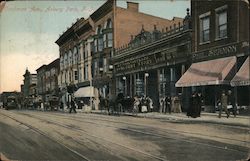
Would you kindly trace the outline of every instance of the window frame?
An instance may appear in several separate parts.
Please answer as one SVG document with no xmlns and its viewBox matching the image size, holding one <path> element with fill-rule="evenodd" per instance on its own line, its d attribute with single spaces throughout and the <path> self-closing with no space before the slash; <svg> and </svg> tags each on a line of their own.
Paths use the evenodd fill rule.
<svg viewBox="0 0 250 161">
<path fill-rule="evenodd" d="M 215 9 L 216 25 L 215 29 L 216 33 L 215 36 L 215 40 L 219 40 L 223 39 L 228 38 L 228 32 L 229 34 L 228 29 L 228 7 L 229 6 L 225 5 L 223 6 L 222 6 L 218 8 Z M 226 15 L 226 22 L 223 24 L 218 24 L 220 23 L 219 20 L 220 14 L 221 16 L 224 12 Z M 223 26 L 226 26 L 226 34 L 223 36 L 221 36 L 221 31 L 223 30 L 219 30 L 221 29 L 219 28 Z"/>
<path fill-rule="evenodd" d="M 199 17 L 199 28 L 200 34 L 199 43 L 200 45 L 208 43 L 210 43 L 210 31 L 211 29 L 210 24 L 210 20 L 211 12 L 206 12 L 208 13 L 201 14 Z M 206 20 L 208 20 L 208 28 L 204 30 L 204 26 L 203 24 L 204 20 L 208 19 Z M 208 38 L 209 39 L 205 40 L 205 34 L 204 34 L 207 30 L 208 32 Z"/>
</svg>

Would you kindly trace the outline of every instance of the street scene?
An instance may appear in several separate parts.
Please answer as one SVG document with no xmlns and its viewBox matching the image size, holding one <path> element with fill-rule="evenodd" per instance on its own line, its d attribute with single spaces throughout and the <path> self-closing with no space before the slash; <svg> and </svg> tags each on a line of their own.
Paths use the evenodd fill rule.
<svg viewBox="0 0 250 161">
<path fill-rule="evenodd" d="M 113 161 L 122 160 L 212 161 L 244 161 L 250 159 L 250 97 L 249 10 L 249 0 L 220 1 L 216 0 L 145 1 L 135 0 L 102 0 L 98 1 L 32 1 L 28 2 L 16 1 L 0 1 L 0 121 L 0 160 L 89 160 L 94 161 L 109 160 Z"/>
<path fill-rule="evenodd" d="M 243 121 L 235 125 L 230 122 L 220 123 L 213 122 L 211 116 L 207 118 L 207 122 L 201 121 L 184 120 L 179 116 L 163 117 L 160 119 L 142 118 L 127 116 L 113 116 L 107 115 L 79 113 L 70 115 L 66 113 L 34 111 L 10 111 L 0 110 L 0 121 L 1 127 L 0 141 L 1 145 L 0 148 L 1 152 L 13 160 L 184 160 L 188 161 L 199 160 L 245 160 L 249 154 L 249 128 L 247 124 L 249 120 L 246 118 L 238 118 Z M 222 120 L 229 121 L 225 116 Z"/>
</svg>

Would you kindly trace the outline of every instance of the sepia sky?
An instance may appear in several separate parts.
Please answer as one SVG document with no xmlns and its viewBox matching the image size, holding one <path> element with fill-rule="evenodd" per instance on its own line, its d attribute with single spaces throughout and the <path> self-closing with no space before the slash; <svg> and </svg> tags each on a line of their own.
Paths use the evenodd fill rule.
<svg viewBox="0 0 250 161">
<path fill-rule="evenodd" d="M 59 57 L 59 48 L 55 42 L 59 37 L 59 35 L 74 23 L 76 19 L 82 17 L 86 18 L 104 3 L 105 1 L 98 0 L 87 1 L 82 1 L 10 1 L 6 2 L 3 8 L 3 2 L 1 2 L 0 11 L 1 11 L 0 16 L 0 93 L 4 91 L 20 91 L 20 86 L 23 82 L 23 75 L 27 67 L 31 73 L 36 73 L 36 69 L 40 67 L 41 65 L 50 63 L 55 59 Z M 130 1 L 139 3 L 139 10 L 142 12 L 169 19 L 176 17 L 184 17 L 186 14 L 186 8 L 190 8 L 190 4 L 189 0 L 168 1 L 162 0 L 155 1 L 147 0 L 142 1 L 136 0 L 130 0 Z M 126 8 L 126 1 L 118 0 L 117 5 Z"/>
</svg>

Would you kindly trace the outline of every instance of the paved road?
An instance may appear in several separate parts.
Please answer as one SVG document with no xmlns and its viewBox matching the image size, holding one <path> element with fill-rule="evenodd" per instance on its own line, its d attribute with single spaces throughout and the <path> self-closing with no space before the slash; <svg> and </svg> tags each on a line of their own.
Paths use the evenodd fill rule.
<svg viewBox="0 0 250 161">
<path fill-rule="evenodd" d="M 249 153 L 249 129 L 242 127 L 201 123 L 190 123 L 186 121 L 180 122 L 167 121 L 143 118 L 137 118 L 129 116 L 109 116 L 94 114 L 73 114 L 53 112 L 29 111 L 10 111 L 0 110 L 0 152 L 9 158 L 15 160 L 112 160 L 166 160 L 175 161 L 180 160 L 187 161 L 200 160 L 204 161 L 209 160 L 227 161 L 232 160 L 246 160 Z"/>
</svg>

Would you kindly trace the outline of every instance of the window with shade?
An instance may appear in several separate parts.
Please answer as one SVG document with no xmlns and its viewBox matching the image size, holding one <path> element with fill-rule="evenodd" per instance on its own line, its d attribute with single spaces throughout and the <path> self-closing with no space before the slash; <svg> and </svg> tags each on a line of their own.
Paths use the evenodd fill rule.
<svg viewBox="0 0 250 161">
<path fill-rule="evenodd" d="M 222 6 L 224 7 L 221 7 L 217 9 L 216 10 L 216 37 L 217 39 L 226 38 L 227 36 L 227 12 L 226 10 L 227 6 Z"/>
<path fill-rule="evenodd" d="M 209 16 L 204 17 L 200 18 L 200 41 L 201 43 L 208 42 L 209 42 L 210 38 L 210 20 Z"/>
</svg>

